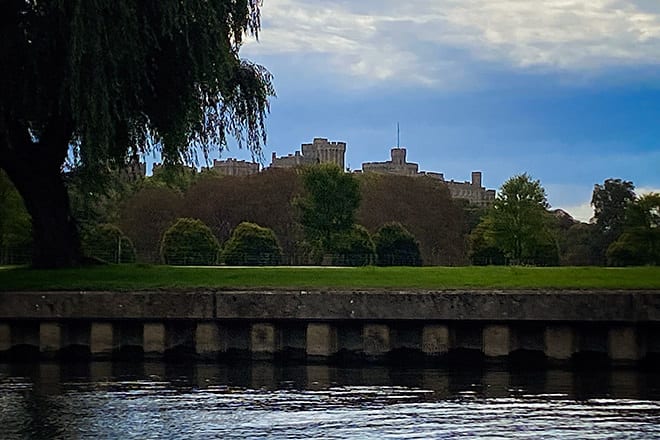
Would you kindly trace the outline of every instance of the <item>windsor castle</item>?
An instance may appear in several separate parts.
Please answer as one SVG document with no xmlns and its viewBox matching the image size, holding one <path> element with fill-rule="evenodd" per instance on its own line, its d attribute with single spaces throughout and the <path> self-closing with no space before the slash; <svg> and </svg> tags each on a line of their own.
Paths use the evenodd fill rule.
<svg viewBox="0 0 660 440">
<path fill-rule="evenodd" d="M 479 206 L 490 206 L 495 198 L 495 190 L 487 189 L 482 186 L 482 174 L 479 170 L 471 172 L 471 180 L 462 182 L 451 180 L 445 180 L 444 174 L 435 172 L 419 171 L 419 164 L 406 161 L 406 148 L 395 147 L 390 150 L 391 160 L 380 162 L 366 162 L 362 164 L 362 169 L 354 172 L 361 173 L 375 173 L 400 175 L 416 177 L 424 176 L 440 180 L 446 184 L 453 198 L 468 200 L 471 204 Z M 312 143 L 301 144 L 301 149 L 293 154 L 279 157 L 273 151 L 270 167 L 275 168 L 290 168 L 307 165 L 329 163 L 336 165 L 345 170 L 345 164 L 346 142 L 331 142 L 324 138 L 314 138 Z M 258 163 L 229 159 L 214 161 L 213 169 L 220 174 L 237 176 L 248 175 L 258 172 L 260 168 Z"/>
</svg>

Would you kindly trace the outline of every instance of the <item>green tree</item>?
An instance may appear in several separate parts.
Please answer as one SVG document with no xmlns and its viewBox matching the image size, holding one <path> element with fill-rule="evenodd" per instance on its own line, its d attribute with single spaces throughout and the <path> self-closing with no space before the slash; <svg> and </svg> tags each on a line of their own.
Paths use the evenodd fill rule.
<svg viewBox="0 0 660 440">
<path fill-rule="evenodd" d="M 468 238 L 469 246 L 469 253 L 472 264 L 481 266 L 490 265 L 504 265 L 507 261 L 505 253 L 495 243 L 493 239 L 489 236 L 493 226 L 492 218 L 486 214 L 482 219 L 478 225 L 473 229 Z"/>
<path fill-rule="evenodd" d="M 51 1 L 0 1 L 0 168 L 5 170 L 21 195 L 31 216 L 34 239 L 33 265 L 39 267 L 63 267 L 80 263 L 82 255 L 78 232 L 70 211 L 69 200 L 60 170 L 71 149 L 79 170 L 93 181 L 112 163 L 122 164 L 130 157 L 155 150 L 161 153 L 166 164 L 192 161 L 197 150 L 206 155 L 212 146 L 223 146 L 229 134 L 258 155 L 265 138 L 264 119 L 273 90 L 269 73 L 262 67 L 239 58 L 239 51 L 246 33 L 256 34 L 260 24 L 259 1 L 102 0 L 55 0 Z"/>
<path fill-rule="evenodd" d="M 198 174 L 195 168 L 178 164 L 155 165 L 151 176 L 147 179 L 148 185 L 157 186 L 162 186 L 178 190 L 183 193 L 195 182 L 198 177 Z"/>
<path fill-rule="evenodd" d="M 272 229 L 266 228 L 253 223 L 245 222 L 241 222 L 233 231 L 230 239 L 225 244 L 222 255 L 226 265 L 276 265 L 280 263 L 282 256 L 282 250 L 277 239 Z"/>
<path fill-rule="evenodd" d="M 112 224 L 102 224 L 82 235 L 83 249 L 86 255 L 110 263 L 130 263 L 135 262 L 135 249 L 130 239 L 122 232 L 120 228 Z"/>
<path fill-rule="evenodd" d="M 0 169 L 0 264 L 24 264 L 29 262 L 30 258 L 31 234 L 30 217 L 26 210 L 22 200 L 16 189 L 4 172 Z"/>
<path fill-rule="evenodd" d="M 216 238 L 205 224 L 199 220 L 188 218 L 179 218 L 163 235 L 161 246 L 161 256 L 163 263 L 171 265 L 211 265 L 216 264 L 220 247 Z"/>
<path fill-rule="evenodd" d="M 627 208 L 635 201 L 636 197 L 634 190 L 634 184 L 629 181 L 624 181 L 620 179 L 606 179 L 602 185 L 596 184 L 593 191 L 591 203 L 594 209 L 594 213 L 595 223 L 598 231 L 597 240 L 595 244 L 601 257 L 601 264 L 605 264 L 606 253 L 608 248 L 622 233 L 625 225 Z"/>
<path fill-rule="evenodd" d="M 547 264 L 548 252 L 557 254 L 556 247 L 553 248 L 553 241 L 551 229 L 553 217 L 546 211 L 549 206 L 544 189 L 541 185 L 539 180 L 534 180 L 526 174 L 517 175 L 509 179 L 503 184 L 491 210 L 482 221 L 486 239 L 490 243 L 505 253 L 511 263 L 516 264 L 530 263 L 537 264 Z"/>
<path fill-rule="evenodd" d="M 660 264 L 660 193 L 651 193 L 643 196 L 629 205 L 627 209 L 626 219 L 622 234 L 607 249 L 607 260 L 609 265 L 619 266 L 651 264 L 656 265 Z"/>
<path fill-rule="evenodd" d="M 367 229 L 360 225 L 354 225 L 349 231 L 335 235 L 332 245 L 332 264 L 340 266 L 364 266 L 373 264 L 376 257 L 374 243 Z"/>
<path fill-rule="evenodd" d="M 377 259 L 378 266 L 420 266 L 422 262 L 419 246 L 419 243 L 411 233 L 398 222 L 390 222 L 381 226 L 374 236 Z"/>
<path fill-rule="evenodd" d="M 561 264 L 568 266 L 583 266 L 596 265 L 600 263 L 600 256 L 595 246 L 597 233 L 596 226 L 592 224 L 582 223 L 576 223 L 563 233 L 562 237 L 561 252 Z"/>
<path fill-rule="evenodd" d="M 303 185 L 305 192 L 303 196 L 297 199 L 296 203 L 300 211 L 300 221 L 304 229 L 308 241 L 316 246 L 323 253 L 333 252 L 333 241 L 337 236 L 350 232 L 355 222 L 355 215 L 360 203 L 360 194 L 359 183 L 350 173 L 346 173 L 335 165 L 326 164 L 307 167 L 303 171 Z"/>
</svg>

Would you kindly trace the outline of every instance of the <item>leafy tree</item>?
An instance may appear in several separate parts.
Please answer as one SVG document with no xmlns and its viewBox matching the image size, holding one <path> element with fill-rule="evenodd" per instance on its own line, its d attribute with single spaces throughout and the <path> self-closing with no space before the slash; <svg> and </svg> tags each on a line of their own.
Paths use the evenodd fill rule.
<svg viewBox="0 0 660 440">
<path fill-rule="evenodd" d="M 374 237 L 378 266 L 420 266 L 422 262 L 419 246 L 419 243 L 411 233 L 399 223 L 395 222 L 389 222 L 380 227 Z"/>
<path fill-rule="evenodd" d="M 22 200 L 16 189 L 4 172 L 0 169 L 0 264 L 24 264 L 29 262 L 30 258 L 31 234 L 30 221 L 30 217 L 26 210 Z"/>
<path fill-rule="evenodd" d="M 339 235 L 350 232 L 355 222 L 355 215 L 360 203 L 360 197 L 359 184 L 352 174 L 346 173 L 336 165 L 328 164 L 323 164 L 304 168 L 302 177 L 305 194 L 297 199 L 296 203 L 300 211 L 300 221 L 304 229 L 308 241 L 315 244 L 323 252 L 333 252 L 333 240 Z"/>
<path fill-rule="evenodd" d="M 490 237 L 487 237 L 494 226 L 490 216 L 485 216 L 469 235 L 469 243 L 470 249 L 469 253 L 472 264 L 481 266 L 490 265 L 504 265 L 507 261 L 504 251 L 499 248 Z"/>
<path fill-rule="evenodd" d="M 272 229 L 262 227 L 256 224 L 247 222 L 242 222 L 234 230 L 231 237 L 224 246 L 223 255 L 224 262 L 228 265 L 276 265 L 280 263 L 282 255 L 282 250 Z"/>
<path fill-rule="evenodd" d="M 359 225 L 354 225 L 350 231 L 338 234 L 334 236 L 332 247 L 332 253 L 333 255 L 332 264 L 340 266 L 366 266 L 374 263 L 376 257 L 374 244 L 367 229 Z"/>
<path fill-rule="evenodd" d="M 538 180 L 534 180 L 526 174 L 517 175 L 509 179 L 503 184 L 491 210 L 482 222 L 487 241 L 504 252 L 513 264 L 531 263 L 538 264 L 548 264 L 548 252 L 554 245 L 550 228 L 553 219 L 547 211 L 548 205 L 545 191 Z M 556 261 L 556 245 L 554 249 L 555 257 L 550 262 Z"/>
<path fill-rule="evenodd" d="M 111 163 L 121 164 L 129 157 L 156 150 L 160 152 L 166 164 L 193 160 L 196 150 L 206 154 L 212 146 L 223 146 L 228 133 L 258 155 L 265 137 L 264 118 L 273 91 L 269 73 L 262 67 L 238 58 L 245 33 L 257 34 L 260 23 L 258 1 L 105 0 L 0 1 L 0 168 L 4 169 L 20 193 L 31 216 L 34 239 L 33 265 L 37 267 L 60 267 L 80 264 L 82 256 L 79 237 L 60 169 L 72 149 L 80 172 L 89 176 L 86 181 L 97 179 Z"/>
<path fill-rule="evenodd" d="M 561 254 L 561 264 L 569 266 L 581 266 L 596 265 L 600 263 L 600 256 L 595 246 L 597 233 L 596 226 L 592 224 L 581 223 L 577 223 L 572 226 L 562 235 Z"/>
<path fill-rule="evenodd" d="M 76 220 L 79 231 L 84 240 L 85 235 L 93 233 L 96 228 L 105 224 L 119 224 L 121 205 L 137 191 L 143 184 L 142 178 L 129 175 L 127 170 L 120 170 L 116 169 L 108 172 L 103 186 L 91 187 L 84 181 L 85 177 L 75 170 L 65 174 L 65 181 L 67 188 L 73 216 Z"/>
<path fill-rule="evenodd" d="M 102 224 L 82 236 L 83 240 L 83 248 L 87 256 L 93 257 L 106 262 L 115 263 L 130 263 L 135 262 L 135 249 L 130 239 L 116 225 L 108 224 Z"/>
<path fill-rule="evenodd" d="M 597 184 L 594 187 L 591 203 L 594 208 L 594 213 L 595 223 L 599 233 L 596 245 L 601 255 L 601 262 L 604 263 L 605 255 L 610 244 L 614 242 L 621 234 L 623 230 L 626 218 L 626 211 L 629 205 L 633 203 L 636 198 L 633 182 L 627 181 L 623 181 L 620 179 L 606 179 L 603 185 Z"/>
<path fill-rule="evenodd" d="M 179 218 L 163 235 L 161 246 L 161 256 L 162 260 L 165 264 L 176 265 L 212 265 L 216 263 L 220 247 L 216 238 L 205 224 L 199 220 L 188 218 Z"/>
<path fill-rule="evenodd" d="M 198 176 L 198 174 L 194 168 L 180 164 L 167 164 L 163 165 L 155 165 L 152 174 L 148 179 L 149 185 L 167 187 L 184 192 L 194 183 Z"/>
<path fill-rule="evenodd" d="M 656 265 L 660 264 L 660 193 L 651 193 L 643 196 L 628 206 L 623 233 L 607 249 L 607 258 L 608 264 L 616 266 L 639 265 L 649 264 Z"/>
</svg>

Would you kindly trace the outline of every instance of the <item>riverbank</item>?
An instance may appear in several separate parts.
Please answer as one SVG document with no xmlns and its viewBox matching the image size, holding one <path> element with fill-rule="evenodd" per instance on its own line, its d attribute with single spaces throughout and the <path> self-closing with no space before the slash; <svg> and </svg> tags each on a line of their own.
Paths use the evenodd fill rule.
<svg viewBox="0 0 660 440">
<path fill-rule="evenodd" d="M 345 360 L 386 361 L 400 359 L 443 359 L 470 356 L 504 360 L 517 358 L 566 363 L 585 357 L 607 364 L 636 365 L 645 361 L 656 361 L 660 356 L 660 290 L 571 290 L 567 289 L 407 291 L 349 290 L 307 290 L 219 291 L 205 290 L 116 292 L 115 291 L 7 292 L 0 295 L 0 358 L 15 359 L 83 358 L 102 359 L 126 356 L 136 359 L 173 357 L 217 360 L 235 356 L 260 360 L 281 358 L 318 362 Z"/>
<path fill-rule="evenodd" d="M 660 290 L 660 267 L 607 268 L 603 267 L 529 267 L 476 266 L 464 267 L 224 267 L 179 267 L 151 265 L 106 265 L 73 269 L 51 270 L 37 270 L 15 267 L 0 267 L 0 291 L 97 291 L 101 290 L 130 291 L 165 289 L 174 291 L 196 289 L 232 290 L 293 289 L 373 289 L 384 290 L 417 289 L 426 290 L 481 289 L 617 289 L 631 290 L 646 289 Z"/>
</svg>

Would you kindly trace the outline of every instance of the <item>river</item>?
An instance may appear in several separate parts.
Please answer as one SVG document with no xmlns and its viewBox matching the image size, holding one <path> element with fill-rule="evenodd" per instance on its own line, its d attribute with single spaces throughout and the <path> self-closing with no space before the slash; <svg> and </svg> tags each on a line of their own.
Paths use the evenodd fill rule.
<svg viewBox="0 0 660 440">
<path fill-rule="evenodd" d="M 294 439 L 450 439 L 454 438 L 585 439 L 639 439 L 660 438 L 660 376 L 656 372 L 625 369 L 592 369 L 570 370 L 557 369 L 513 370 L 502 367 L 415 368 L 372 366 L 349 368 L 318 365 L 282 365 L 267 363 L 206 364 L 202 363 L 139 363 L 101 362 L 65 364 L 43 362 L 0 364 L 0 439 L 143 439 L 196 438 L 241 439 L 249 438 Z"/>
</svg>

